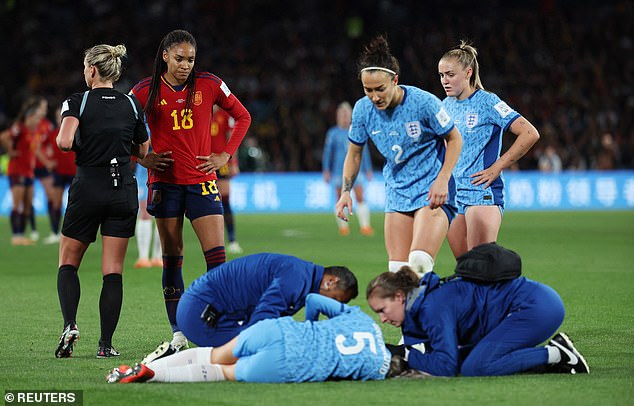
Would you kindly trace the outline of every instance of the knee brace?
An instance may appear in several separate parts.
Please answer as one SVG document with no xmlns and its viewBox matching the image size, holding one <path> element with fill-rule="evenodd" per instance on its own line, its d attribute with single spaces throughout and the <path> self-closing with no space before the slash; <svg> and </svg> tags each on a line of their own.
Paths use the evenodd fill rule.
<svg viewBox="0 0 634 406">
<path fill-rule="evenodd" d="M 408 259 L 409 264 L 412 269 L 420 276 L 432 271 L 434 266 L 434 261 L 432 257 L 426 252 L 421 250 L 415 250 L 410 252 Z"/>
</svg>

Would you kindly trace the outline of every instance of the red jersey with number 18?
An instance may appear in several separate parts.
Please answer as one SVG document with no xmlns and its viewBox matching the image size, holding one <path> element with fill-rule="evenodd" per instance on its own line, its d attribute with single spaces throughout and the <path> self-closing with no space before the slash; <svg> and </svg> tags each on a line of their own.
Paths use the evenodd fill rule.
<svg viewBox="0 0 634 406">
<path fill-rule="evenodd" d="M 157 153 L 172 151 L 171 157 L 174 161 L 171 166 L 163 172 L 149 170 L 148 183 L 161 182 L 186 185 L 200 183 L 216 179 L 215 173 L 206 174 L 195 167 L 202 163 L 196 156 L 208 156 L 212 153 L 210 129 L 213 105 L 217 104 L 231 115 L 236 121 L 231 137 L 224 151 L 233 155 L 243 139 L 250 124 L 250 114 L 219 77 L 207 72 L 196 72 L 195 93 L 189 112 L 186 108 L 188 87 L 177 91 L 162 75 L 157 105 L 152 115 L 146 118 L 150 131 L 152 150 Z M 141 80 L 131 91 L 145 109 L 150 88 L 151 76 Z"/>
</svg>

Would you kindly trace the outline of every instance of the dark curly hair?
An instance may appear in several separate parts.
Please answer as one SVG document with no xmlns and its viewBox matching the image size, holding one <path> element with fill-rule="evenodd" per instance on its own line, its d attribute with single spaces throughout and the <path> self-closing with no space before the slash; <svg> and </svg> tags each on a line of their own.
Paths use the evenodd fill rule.
<svg viewBox="0 0 634 406">
<path fill-rule="evenodd" d="M 359 78 L 363 69 L 370 67 L 379 67 L 388 69 L 395 72 L 396 76 L 400 74 L 400 69 L 398 61 L 391 53 L 387 38 L 383 35 L 378 35 L 369 42 L 364 48 L 357 63 Z"/>
</svg>

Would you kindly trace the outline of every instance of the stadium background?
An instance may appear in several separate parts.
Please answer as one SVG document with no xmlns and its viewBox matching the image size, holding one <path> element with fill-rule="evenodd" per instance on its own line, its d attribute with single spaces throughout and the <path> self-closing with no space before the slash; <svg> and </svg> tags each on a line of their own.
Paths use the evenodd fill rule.
<svg viewBox="0 0 634 406">
<path fill-rule="evenodd" d="M 477 4 L 458 0 L 437 1 L 395 0 L 370 1 L 320 0 L 288 1 L 247 0 L 237 1 L 149 0 L 133 1 L 64 0 L 6 1 L 0 4 L 0 40 L 6 56 L 0 67 L 0 121 L 3 127 L 13 118 L 26 94 L 45 95 L 53 107 L 65 97 L 84 88 L 81 63 L 84 49 L 98 43 L 125 44 L 129 53 L 118 89 L 128 91 L 141 77 L 149 76 L 157 46 L 164 34 L 177 27 L 192 31 L 198 42 L 196 69 L 209 70 L 224 79 L 253 115 L 253 123 L 240 153 L 242 171 L 319 171 L 325 132 L 334 122 L 334 109 L 341 100 L 354 101 L 363 95 L 356 71 L 356 60 L 363 44 L 376 33 L 386 33 L 401 66 L 400 83 L 417 85 L 443 98 L 437 72 L 437 59 L 462 38 L 470 39 L 478 49 L 483 84 L 535 124 L 543 138 L 519 164 L 522 169 L 536 169 L 538 158 L 548 144 L 556 148 L 565 169 L 634 169 L 634 34 L 634 7 L 631 1 L 532 0 L 520 2 L 488 1 Z M 612 134 L 612 143 L 601 144 L 602 133 Z M 376 168 L 382 161 L 374 154 Z"/>
</svg>

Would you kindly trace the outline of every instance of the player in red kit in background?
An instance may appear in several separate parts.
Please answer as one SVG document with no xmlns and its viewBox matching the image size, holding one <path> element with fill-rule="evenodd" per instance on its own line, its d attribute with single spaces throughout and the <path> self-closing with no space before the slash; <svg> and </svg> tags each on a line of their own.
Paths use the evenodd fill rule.
<svg viewBox="0 0 634 406">
<path fill-rule="evenodd" d="M 239 173 L 238 158 L 235 156 L 230 159 L 228 163 L 216 171 L 218 179 L 217 185 L 221 196 L 224 214 L 223 216 L 228 239 L 227 252 L 234 254 L 239 254 L 243 252 L 235 236 L 235 226 L 233 212 L 230 203 L 230 198 L 231 178 Z M 218 106 L 214 104 L 212 121 L 210 130 L 212 139 L 212 153 L 222 153 L 225 149 L 235 122 L 233 118 Z"/>
<path fill-rule="evenodd" d="M 14 124 L 0 135 L 0 139 L 9 157 L 9 162 L 7 170 L 13 203 L 10 219 L 12 234 L 11 245 L 30 245 L 34 242 L 25 236 L 26 222 L 30 219 L 32 209 L 35 160 L 35 135 L 38 130 L 38 127 L 46 112 L 41 108 L 44 99 L 40 97 L 31 97 L 24 102 Z"/>
<path fill-rule="evenodd" d="M 51 235 L 44 239 L 44 244 L 51 244 L 58 243 L 60 238 L 59 232 L 61 220 L 61 212 L 65 187 L 69 187 L 76 173 L 75 157 L 75 153 L 72 151 L 65 152 L 61 151 L 54 141 L 59 133 L 59 128 L 61 124 L 61 107 L 58 107 L 55 112 L 55 118 L 57 122 L 57 126 L 50 131 L 48 138 L 53 141 L 52 150 L 53 153 L 52 158 L 55 163 L 52 174 L 52 191 L 51 196 L 52 200 L 49 203 L 49 213 L 52 231 Z"/>
<path fill-rule="evenodd" d="M 237 150 L 249 127 L 251 120 L 250 114 L 220 78 L 209 72 L 199 72 L 194 69 L 197 47 L 195 39 L 189 32 L 182 30 L 173 30 L 164 37 L 158 47 L 152 76 L 142 80 L 131 90 L 144 108 L 151 136 L 152 151 L 139 163 L 148 169 L 148 212 L 156 218 L 163 252 L 163 291 L 167 313 L 174 334 L 171 344 L 175 351 L 187 346 L 187 340 L 176 324 L 176 309 L 184 288 L 182 273 L 183 249 L 183 221 L 185 216 L 189 219 L 203 249 L 208 271 L 225 261 L 223 207 L 217 184 L 216 171 L 225 165 Z M 212 153 L 210 135 L 212 108 L 216 103 L 236 120 L 229 140 L 221 153 Z"/>
<path fill-rule="evenodd" d="M 45 192 L 47 203 L 47 210 L 51 223 L 51 236 L 53 233 L 52 225 L 54 220 L 52 211 L 53 185 L 53 170 L 55 166 L 54 154 L 55 140 L 50 138 L 50 134 L 53 129 L 53 123 L 47 118 L 48 108 L 48 103 L 45 98 L 41 98 L 38 107 L 39 113 L 42 117 L 33 135 L 33 149 L 36 157 L 34 174 L 35 178 L 39 180 Z M 40 240 L 36 222 L 35 210 L 32 206 L 30 217 L 27 220 L 31 227 L 31 233 L 30 238 L 34 241 Z M 44 242 L 49 243 L 50 235 Z"/>
</svg>

